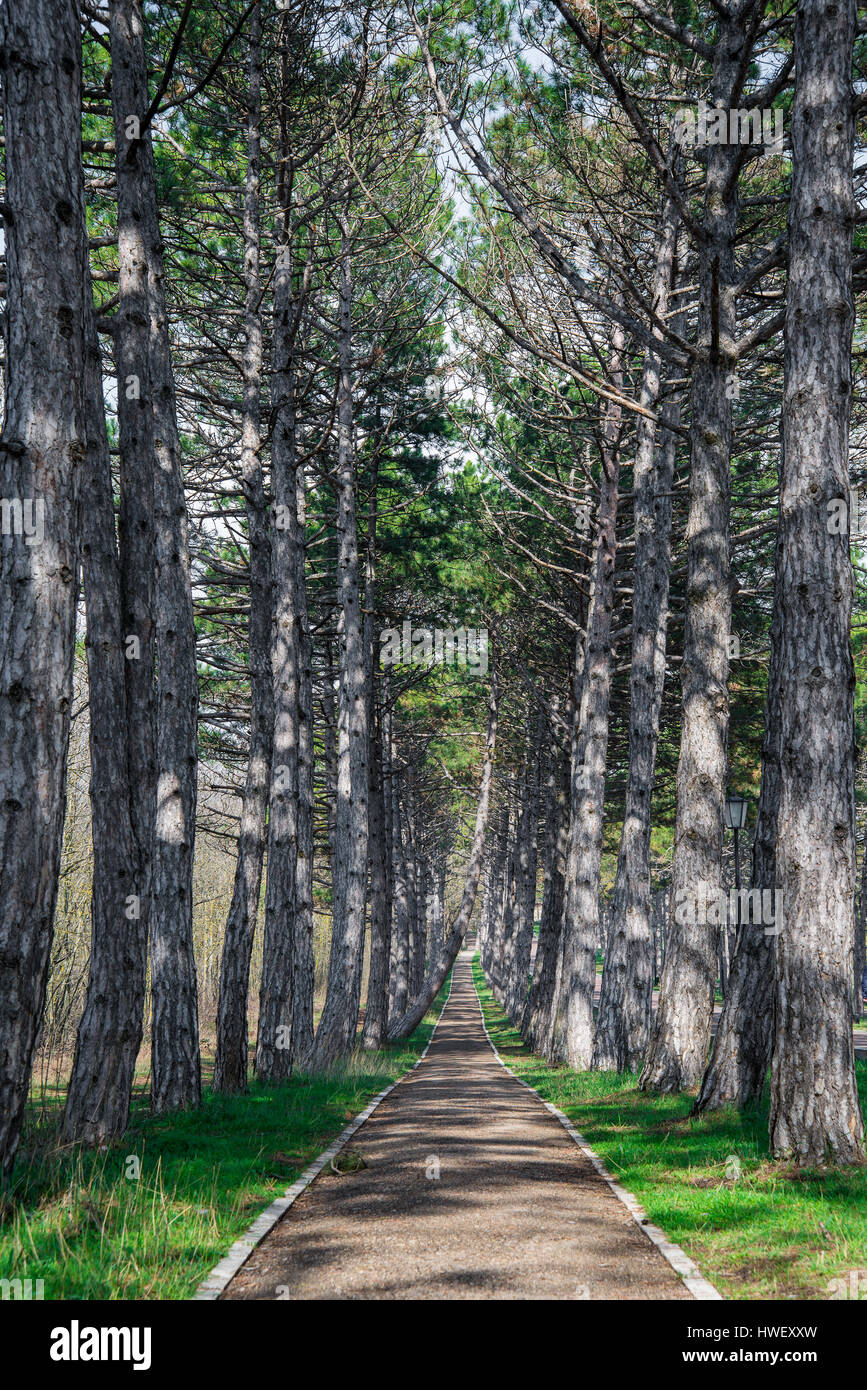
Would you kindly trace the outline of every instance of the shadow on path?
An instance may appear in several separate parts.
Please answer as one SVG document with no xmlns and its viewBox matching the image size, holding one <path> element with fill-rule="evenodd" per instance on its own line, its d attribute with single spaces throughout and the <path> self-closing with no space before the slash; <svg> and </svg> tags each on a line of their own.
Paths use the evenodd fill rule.
<svg viewBox="0 0 867 1390">
<path fill-rule="evenodd" d="M 326 1168 L 251 1256 L 222 1295 L 229 1299 L 615 1299 L 689 1299 L 678 1277 L 543 1104 L 501 1068 L 484 1033 L 470 966 L 471 952 L 464 951 L 455 965 L 451 992 L 425 1060 L 383 1102 L 350 1142 L 368 1166 L 340 1176 Z"/>
</svg>

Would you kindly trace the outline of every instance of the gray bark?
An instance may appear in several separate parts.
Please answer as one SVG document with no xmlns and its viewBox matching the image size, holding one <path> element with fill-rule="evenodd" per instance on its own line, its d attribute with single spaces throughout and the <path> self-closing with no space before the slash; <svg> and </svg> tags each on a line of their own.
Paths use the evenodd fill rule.
<svg viewBox="0 0 867 1390">
<path fill-rule="evenodd" d="M 593 1045 L 593 1068 L 636 1072 L 641 1065 L 650 1027 L 653 966 L 653 947 L 650 920 L 650 854 L 651 808 L 665 668 L 672 504 L 671 495 L 677 436 L 663 428 L 657 452 L 653 420 L 640 418 L 633 474 L 635 547 L 630 686 L 629 767 L 624 816 L 612 904 L 610 936 L 606 944 L 600 999 Z M 675 268 L 678 220 L 674 201 L 666 195 L 662 204 L 653 287 L 653 307 L 659 319 L 666 317 Z M 661 362 L 658 353 L 650 346 L 645 351 L 640 402 L 647 411 L 654 413 L 660 393 Z M 666 423 L 676 422 L 677 407 L 669 402 L 661 412 Z"/>
<path fill-rule="evenodd" d="M 493 990 L 495 958 L 497 952 L 504 888 L 504 876 L 507 859 L 508 827 L 508 805 L 500 805 L 495 815 L 492 842 L 488 858 L 488 883 L 486 899 L 484 906 L 481 936 L 481 964 L 487 980 Z"/>
<path fill-rule="evenodd" d="M 492 910 L 492 925 L 490 951 L 490 985 L 495 998 L 502 1008 L 504 1002 L 504 974 L 506 959 L 506 938 L 510 925 L 512 878 L 512 849 L 514 834 L 514 809 L 510 799 L 503 808 L 502 833 L 496 869 L 495 894 Z"/>
<path fill-rule="evenodd" d="M 271 565 L 274 620 L 271 651 L 274 725 L 269 810 L 267 876 L 256 1063 L 256 1076 L 272 1084 L 288 1080 L 293 1066 L 293 998 L 298 820 L 300 689 L 300 632 L 298 587 L 301 570 L 297 488 L 296 391 L 296 339 L 300 309 L 293 296 L 288 194 L 280 183 L 281 212 L 273 294 L 271 478 L 274 513 L 271 538 Z"/>
<path fill-rule="evenodd" d="M 249 20 L 247 111 L 247 159 L 244 202 L 244 271 L 245 293 L 241 467 L 249 539 L 250 605 L 248 656 L 251 707 L 248 758 L 241 813 L 233 894 L 227 919 L 221 964 L 213 1090 L 228 1093 L 244 1091 L 247 1081 L 248 1041 L 247 1013 L 251 955 L 258 914 L 266 834 L 273 726 L 273 697 L 270 665 L 271 611 L 271 559 L 267 509 L 261 463 L 261 394 L 263 359 L 262 326 L 260 312 L 260 205 L 262 34 L 261 6 L 256 5 Z"/>
<path fill-rule="evenodd" d="M 329 638 L 326 642 L 326 667 L 322 703 L 323 725 L 323 753 L 326 795 L 327 834 L 329 849 L 329 865 L 333 876 L 336 824 L 337 786 L 337 715 L 335 693 L 336 672 L 333 659 L 332 643 Z"/>
<path fill-rule="evenodd" d="M 436 963 L 442 952 L 444 944 L 446 873 L 446 862 L 444 858 L 432 868 L 431 884 L 430 915 L 429 960 L 431 967 Z"/>
<path fill-rule="evenodd" d="M 416 996 L 423 980 L 423 964 L 420 969 L 421 938 L 420 907 L 420 867 L 416 849 L 417 833 L 414 814 L 414 799 L 411 786 L 407 784 L 406 790 L 404 824 L 404 847 L 408 912 L 408 987 L 410 1001 Z"/>
<path fill-rule="evenodd" d="M 397 753 L 394 737 L 393 715 L 390 721 L 391 747 L 390 751 L 391 783 L 390 793 L 391 811 L 391 858 L 393 882 L 392 905 L 393 916 L 391 950 L 391 997 L 389 1023 L 403 1016 L 409 1003 L 409 914 L 406 871 L 403 842 L 403 824 L 399 791 Z"/>
<path fill-rule="evenodd" d="M 865 941 L 865 925 L 867 925 L 867 843 L 862 861 L 860 888 L 854 916 L 853 985 L 852 1017 L 855 1023 L 861 1020 L 863 1009 L 862 977 L 867 957 L 867 941 Z"/>
<path fill-rule="evenodd" d="M 584 659 L 578 737 L 571 775 L 570 834 L 567 868 L 560 989 L 557 1005 L 561 1030 L 556 1040 L 563 1059 L 576 1069 L 585 1069 L 591 1062 L 594 1022 L 593 1005 L 610 701 L 612 661 L 611 642 L 620 461 L 619 435 L 621 407 L 611 402 L 606 408 L 601 461 L 598 524 Z M 610 377 L 616 389 L 622 382 L 624 337 L 621 327 L 613 327 Z"/>
<path fill-rule="evenodd" d="M 545 787 L 545 856 L 544 883 L 539 936 L 532 983 L 525 1008 L 522 1026 L 522 1034 L 527 1045 L 537 1052 L 545 1052 L 552 1024 L 561 933 L 565 879 L 565 862 L 568 840 L 568 788 L 569 760 L 568 750 L 554 744 L 547 763 Z"/>
<path fill-rule="evenodd" d="M 368 816 L 368 885 L 370 928 L 370 959 L 362 1043 L 364 1049 L 378 1049 L 384 1041 L 388 1024 L 390 935 L 390 921 L 388 908 L 380 706 L 378 702 L 379 678 L 375 625 L 376 611 L 376 551 L 379 456 L 377 451 L 371 470 L 368 510 L 364 615 L 363 622 L 367 716 L 370 741 Z"/>
<path fill-rule="evenodd" d="M 776 854 L 784 921 L 777 943 L 775 1034 L 771 1064 L 770 1137 L 773 1155 L 811 1166 L 863 1159 L 863 1122 L 856 1090 L 851 1022 L 852 918 L 855 883 L 854 788 L 854 673 L 850 645 L 853 581 L 847 535 L 829 534 L 828 503 L 847 496 L 852 333 L 854 321 L 851 252 L 854 221 L 852 64 L 856 16 L 854 0 L 829 6 L 817 0 L 800 0 L 795 19 L 796 86 L 792 118 L 793 175 L 788 215 L 789 255 L 784 342 L 783 440 L 776 603 L 779 620 L 779 679 L 781 692 L 781 779 Z"/>
<path fill-rule="evenodd" d="M 677 921 L 687 915 L 685 905 L 716 898 L 720 885 L 728 719 L 728 641 L 731 619 L 729 543 L 731 412 L 727 384 L 735 363 L 736 314 L 734 240 L 737 227 L 739 146 L 710 144 L 707 149 L 703 240 L 699 246 L 698 346 L 703 355 L 695 366 L 691 391 L 690 466 L 685 633 L 682 672 L 682 718 L 670 916 L 658 1004 L 639 1087 L 668 1093 L 698 1085 L 707 1063 L 717 966 L 717 936 L 712 923 Z M 753 4 L 748 15 L 721 11 L 711 79 L 711 100 L 729 110 L 737 106 L 752 40 Z"/>
<path fill-rule="evenodd" d="M 298 476 L 297 487 L 296 606 L 298 629 L 298 746 L 297 859 L 295 875 L 294 966 L 292 1024 L 293 1051 L 297 1059 L 308 1057 L 314 1038 L 314 992 L 315 970 L 313 937 L 314 931 L 314 817 L 315 813 L 313 691 L 312 663 L 313 656 L 308 607 L 305 564 L 306 550 L 306 492 L 303 472 Z"/>
<path fill-rule="evenodd" d="M 87 996 L 78 1032 L 63 1122 L 63 1138 L 97 1145 L 119 1136 L 126 1130 L 136 1061 L 142 1037 L 148 931 L 151 902 L 154 822 L 156 805 L 155 588 L 155 414 L 152 401 L 147 219 L 142 203 L 145 189 L 153 184 L 153 157 L 149 131 L 142 139 L 130 134 L 129 116 L 142 120 L 149 104 L 141 10 L 138 0 L 113 0 L 108 11 L 112 66 L 112 104 L 116 145 L 119 302 L 113 325 L 120 455 L 118 537 L 122 635 L 125 661 L 128 783 L 132 799 L 131 819 L 137 850 L 137 878 L 128 888 L 123 915 L 94 914 Z"/>
<path fill-rule="evenodd" d="M 385 1039 L 388 1020 L 391 925 L 388 903 L 382 762 L 382 738 L 379 714 L 376 704 L 376 688 L 374 683 L 371 693 L 371 737 L 369 827 L 370 887 L 370 923 L 371 951 L 362 1046 L 372 1049 L 381 1047 Z"/>
<path fill-rule="evenodd" d="M 518 828 L 515 885 L 515 901 L 513 927 L 513 957 L 511 974 L 507 984 L 506 1011 L 516 1027 L 520 1026 L 528 996 L 535 909 L 537 866 L 537 846 L 540 786 L 540 759 L 544 720 L 539 710 L 528 743 L 528 756 L 525 771 L 522 810 Z"/>
<path fill-rule="evenodd" d="M 521 811 L 518 806 L 518 790 L 513 788 L 513 802 L 510 817 L 510 841 L 506 859 L 503 902 L 498 940 L 498 955 L 494 989 L 494 995 L 501 1007 L 507 1012 L 512 991 L 515 966 L 515 931 L 517 912 L 519 867 L 518 863 L 521 828 Z"/>
<path fill-rule="evenodd" d="M 767 934 L 761 926 L 741 922 L 712 1054 L 693 1109 L 694 1114 L 730 1106 L 744 1108 L 761 1102 L 770 1057 L 773 1027 L 775 952 L 774 926 Z M 772 622 L 768 688 L 762 756 L 762 779 L 753 847 L 751 885 L 753 889 L 773 891 L 776 885 L 776 842 L 780 792 L 782 695 L 779 679 L 780 615 L 777 611 Z"/>
<path fill-rule="evenodd" d="M 197 984 L 193 937 L 193 873 L 196 821 L 198 750 L 198 685 L 187 516 L 164 284 L 164 261 L 153 158 L 144 161 L 141 201 L 146 238 L 151 345 L 151 386 L 154 415 L 156 572 L 155 593 L 156 643 L 158 678 L 157 745 L 158 774 L 150 935 L 152 1014 L 151 1106 L 158 1113 L 197 1105 L 201 1099 Z"/>
<path fill-rule="evenodd" d="M 579 724 L 585 671 L 583 659 L 584 643 L 579 632 L 576 639 L 570 707 L 568 763 L 566 779 L 566 799 L 562 865 L 563 871 L 556 963 L 554 969 L 553 995 L 545 1040 L 545 1056 L 548 1061 L 560 1063 L 565 1053 L 565 1012 L 560 1006 L 566 933 L 565 920 L 568 865 L 574 818 L 573 805 L 573 778 L 581 763 L 580 732 Z"/>
<path fill-rule="evenodd" d="M 80 141 L 81 49 L 77 7 L 64 0 L 19 0 L 0 9 L 0 30 L 6 170 L 5 250 L 8 285 L 6 327 L 6 413 L 0 445 L 0 489 L 4 503 L 29 502 L 36 528 L 28 544 L 23 505 L 18 524 L 4 521 L 0 552 L 0 1171 L 9 1173 L 16 1153 L 44 1000 L 56 902 L 65 804 L 65 774 L 71 705 L 78 570 L 76 527 L 79 479 L 85 459 L 84 372 L 85 363 L 84 310 L 88 286 Z"/>
<path fill-rule="evenodd" d="M 428 938 L 429 865 L 423 853 L 416 856 L 416 901 L 415 924 L 415 944 L 413 978 L 413 997 L 417 995 L 421 989 L 426 975 Z"/>
<path fill-rule="evenodd" d="M 337 579 L 342 618 L 338 736 L 338 768 L 335 836 L 333 924 L 327 995 L 312 1054 L 314 1066 L 326 1066 L 349 1051 L 355 1040 L 358 1009 L 353 1007 L 355 977 L 364 943 L 368 828 L 368 769 L 369 747 L 364 681 L 363 635 L 360 608 L 360 581 L 355 499 L 356 481 L 352 368 L 352 319 L 351 240 L 345 215 L 340 218 L 341 243 L 338 342 L 339 361 L 337 497 Z"/>
<path fill-rule="evenodd" d="M 741 923 L 712 1054 L 692 1113 L 699 1113 L 729 1106 L 743 1108 L 761 1101 L 770 1056 L 773 1022 L 775 944 L 772 932 L 766 934 L 761 925 Z M 751 888 L 773 890 L 775 886 L 775 846 L 780 783 L 780 760 L 779 737 L 780 722 L 779 693 L 772 654 L 762 767 L 762 781 L 753 851 Z"/>
</svg>

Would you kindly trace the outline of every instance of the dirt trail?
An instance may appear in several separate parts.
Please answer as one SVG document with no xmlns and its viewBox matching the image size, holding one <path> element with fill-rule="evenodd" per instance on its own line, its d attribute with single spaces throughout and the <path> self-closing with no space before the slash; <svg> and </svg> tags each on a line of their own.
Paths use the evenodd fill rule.
<svg viewBox="0 0 867 1390">
<path fill-rule="evenodd" d="M 690 1299 L 689 1291 L 560 1125 L 537 1098 L 503 1070 L 485 1037 L 468 953 L 464 951 L 455 966 L 452 990 L 425 1060 L 387 1097 L 351 1141 L 350 1150 L 362 1154 L 367 1167 L 341 1176 L 326 1168 L 251 1256 L 221 1296 L 232 1299 L 402 1299 L 544 1299 Z"/>
</svg>

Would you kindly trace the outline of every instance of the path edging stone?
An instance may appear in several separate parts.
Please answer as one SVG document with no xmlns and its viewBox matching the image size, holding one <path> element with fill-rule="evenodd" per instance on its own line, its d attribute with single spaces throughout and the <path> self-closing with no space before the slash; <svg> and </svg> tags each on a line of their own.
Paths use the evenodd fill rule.
<svg viewBox="0 0 867 1390">
<path fill-rule="evenodd" d="M 601 1159 L 572 1124 L 565 1114 L 541 1095 L 539 1091 L 514 1072 L 501 1057 L 488 1030 L 476 981 L 473 976 L 473 985 L 479 1007 L 483 1029 L 494 1056 L 506 1072 L 522 1086 L 536 1096 L 548 1112 L 557 1118 L 572 1139 L 589 1160 L 617 1198 L 626 1208 L 643 1233 L 647 1236 L 681 1278 L 684 1285 L 697 1301 L 722 1301 L 723 1296 L 701 1273 L 697 1266 L 680 1246 L 670 1241 L 662 1230 L 651 1222 L 638 1201 L 611 1176 Z"/>
<path fill-rule="evenodd" d="M 199 1285 L 191 1301 L 214 1301 L 218 1298 L 252 1253 L 282 1218 L 297 1199 L 310 1185 L 327 1164 L 331 1162 L 388 1095 L 418 1067 L 427 1055 L 451 992 L 453 975 L 449 979 L 449 991 L 434 1025 L 430 1038 L 422 1053 L 411 1067 L 387 1087 L 377 1094 L 337 1137 L 330 1146 L 311 1163 L 282 1196 L 271 1203 L 231 1247 L 227 1253 Z"/>
</svg>

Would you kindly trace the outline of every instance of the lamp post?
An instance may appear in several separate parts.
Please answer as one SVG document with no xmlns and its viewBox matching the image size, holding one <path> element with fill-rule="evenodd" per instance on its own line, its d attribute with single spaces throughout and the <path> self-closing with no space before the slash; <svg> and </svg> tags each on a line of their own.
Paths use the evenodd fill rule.
<svg viewBox="0 0 867 1390">
<path fill-rule="evenodd" d="M 736 942 L 739 938 L 741 918 L 740 886 L 741 888 L 739 853 L 739 831 L 745 828 L 749 802 L 734 791 L 728 791 L 724 807 L 724 826 L 734 832 L 735 882 L 737 901 Z M 728 946 L 727 923 L 723 927 L 725 945 Z M 724 953 L 724 957 L 728 955 L 727 948 Z"/>
<path fill-rule="evenodd" d="M 746 825 L 746 815 L 749 809 L 749 803 L 744 796 L 739 796 L 737 791 L 729 791 L 725 799 L 725 807 L 722 816 L 726 829 L 735 831 L 735 890 L 738 895 L 738 920 L 735 931 L 735 942 L 741 937 L 741 852 L 738 847 L 738 834 Z M 722 946 L 721 967 L 728 976 L 728 912 L 727 919 L 722 926 Z"/>
<path fill-rule="evenodd" d="M 728 791 L 724 808 L 724 823 L 726 828 L 731 829 L 734 833 L 735 875 L 735 888 L 740 891 L 739 843 L 738 839 L 739 831 L 745 828 L 749 802 L 735 792 Z"/>
</svg>

